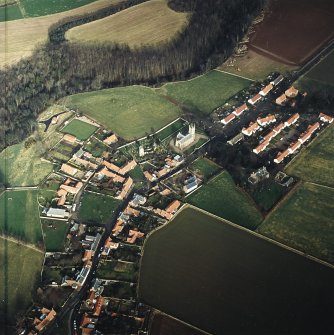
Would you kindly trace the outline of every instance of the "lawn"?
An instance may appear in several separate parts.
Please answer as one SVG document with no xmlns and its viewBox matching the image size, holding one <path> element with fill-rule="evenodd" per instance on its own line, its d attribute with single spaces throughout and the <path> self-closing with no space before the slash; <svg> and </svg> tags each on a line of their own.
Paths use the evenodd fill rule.
<svg viewBox="0 0 334 335">
<path fill-rule="evenodd" d="M 225 219 L 249 229 L 254 229 L 259 225 L 262 220 L 262 216 L 253 203 L 250 197 L 249 197 L 236 186 L 233 180 L 227 171 L 224 171 L 218 176 L 212 179 L 206 184 L 186 198 L 188 203 L 200 208 Z"/>
<path fill-rule="evenodd" d="M 52 252 L 63 251 L 65 238 L 68 229 L 68 225 L 67 222 L 56 220 L 48 220 L 44 219 L 46 220 L 42 220 L 42 226 L 44 238 L 45 246 L 47 252 Z"/>
<path fill-rule="evenodd" d="M 91 137 L 87 143 L 85 144 L 84 149 L 85 150 L 89 152 L 95 157 L 101 157 L 103 153 L 108 151 L 109 149 L 109 147 L 102 142 L 95 138 L 96 137 Z"/>
<path fill-rule="evenodd" d="M 35 284 L 39 277 L 42 265 L 44 254 L 20 244 L 0 238 L 0 320 L 2 320 L 5 307 L 7 307 L 7 314 L 9 321 L 13 321 L 18 312 L 25 312 L 32 302 L 32 295 Z"/>
<path fill-rule="evenodd" d="M 279 206 L 258 228 L 258 232 L 280 242 L 324 260 L 334 263 L 334 205 L 333 201 L 334 197 L 334 189 L 329 188 L 308 183 L 304 183 Z"/>
<path fill-rule="evenodd" d="M 52 164 L 41 160 L 41 156 L 48 147 L 48 142 L 37 141 L 28 148 L 25 148 L 24 142 L 9 147 L 0 153 L 0 183 L 4 183 L 11 186 L 33 186 L 38 184 L 42 180 L 51 172 L 53 168 Z"/>
<path fill-rule="evenodd" d="M 62 127 L 61 132 L 69 134 L 76 136 L 79 140 L 85 140 L 89 138 L 97 129 L 97 127 L 93 125 L 83 121 L 76 119 L 74 119 L 63 128 Z"/>
<path fill-rule="evenodd" d="M 156 134 L 160 141 L 162 141 L 168 138 L 183 128 L 185 125 L 186 124 L 184 120 L 180 119 L 179 119 L 164 129 L 160 131 Z"/>
<path fill-rule="evenodd" d="M 88 4 L 97 0 L 82 0 L 78 1 L 58 0 L 20 0 L 17 4 L 11 5 L 7 7 L 0 7 L 0 21 L 8 21 L 13 20 L 20 19 L 24 17 L 30 17 L 43 16 L 61 12 L 65 11 Z M 5 1 L 1 0 L 0 5 Z"/>
<path fill-rule="evenodd" d="M 124 281 L 131 282 L 136 282 L 138 278 L 138 267 L 133 263 L 116 261 L 112 260 L 113 261 L 108 261 L 100 262 L 97 271 L 97 276 L 104 279 Z"/>
<path fill-rule="evenodd" d="M 7 191 L 0 196 L 0 208 L 4 210 L 0 210 L 0 232 L 14 237 L 21 240 L 34 244 L 40 243 L 42 240 L 42 234 L 39 216 L 37 197 L 37 190 L 31 190 L 27 191 Z"/>
<path fill-rule="evenodd" d="M 69 41 L 76 42 L 93 42 L 126 44 L 133 48 L 145 45 L 153 45 L 165 43 L 173 39 L 176 34 L 185 27 L 188 21 L 188 14 L 180 12 L 176 12 L 169 8 L 165 0 L 153 0 L 131 7 L 108 17 L 75 27 L 71 29 L 66 33 L 66 37 Z"/>
<path fill-rule="evenodd" d="M 160 94 L 170 97 L 185 106 L 193 112 L 203 114 L 210 114 L 215 108 L 224 104 L 228 99 L 232 97 L 241 90 L 249 86 L 251 82 L 248 80 L 241 78 L 215 70 L 216 71 L 211 71 L 206 74 L 187 81 L 171 83 L 166 84 L 157 90 Z"/>
<path fill-rule="evenodd" d="M 214 335 L 229 334 L 330 334 L 332 329 L 332 311 L 334 307 L 334 270 L 312 261 L 245 231 L 232 226 L 219 219 L 192 208 L 185 208 L 169 223 L 162 228 L 157 230 L 146 239 L 142 257 L 138 292 L 140 301 L 149 305 L 165 313 Z"/>
<path fill-rule="evenodd" d="M 105 195 L 86 192 L 82 199 L 82 203 L 79 210 L 79 216 L 81 220 L 87 223 L 106 223 L 111 217 L 114 212 L 117 208 L 120 203 L 120 201 L 109 196 Z"/>
<path fill-rule="evenodd" d="M 125 87 L 109 89 L 73 95 L 66 98 L 65 103 L 68 107 L 76 109 L 90 117 L 105 127 L 110 129 L 118 135 L 126 140 L 133 140 L 144 136 L 149 133 L 155 132 L 180 116 L 180 110 L 176 106 L 169 102 L 164 98 L 156 94 L 152 89 L 142 86 L 130 86 Z"/>
<path fill-rule="evenodd" d="M 326 128 L 305 150 L 304 150 L 287 166 L 286 173 L 296 176 L 306 181 L 311 181 L 320 184 L 330 186 L 334 186 L 334 148 L 333 144 L 334 138 L 334 124 Z"/>
<path fill-rule="evenodd" d="M 221 167 L 212 161 L 206 158 L 198 158 L 197 160 L 192 163 L 189 167 L 191 171 L 198 175 L 206 181 L 221 170 Z"/>
</svg>

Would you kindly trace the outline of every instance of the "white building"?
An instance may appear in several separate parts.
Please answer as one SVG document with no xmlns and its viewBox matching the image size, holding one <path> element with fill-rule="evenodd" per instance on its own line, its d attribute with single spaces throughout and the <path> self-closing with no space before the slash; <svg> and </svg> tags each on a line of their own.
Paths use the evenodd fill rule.
<svg viewBox="0 0 334 335">
<path fill-rule="evenodd" d="M 190 124 L 189 127 L 188 134 L 184 135 L 180 132 L 177 135 L 175 141 L 175 146 L 181 150 L 188 146 L 195 141 L 195 134 L 196 136 L 195 128 L 195 124 Z"/>
</svg>

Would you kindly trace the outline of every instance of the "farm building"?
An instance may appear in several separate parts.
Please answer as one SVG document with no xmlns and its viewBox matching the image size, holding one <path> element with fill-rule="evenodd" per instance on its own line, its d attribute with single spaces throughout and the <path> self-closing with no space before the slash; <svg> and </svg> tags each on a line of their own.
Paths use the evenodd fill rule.
<svg viewBox="0 0 334 335">
<path fill-rule="evenodd" d="M 285 78 L 281 75 L 279 75 L 276 79 L 270 82 L 270 84 L 273 84 L 271 85 L 276 86 L 281 83 L 284 79 Z"/>
<path fill-rule="evenodd" d="M 191 192 L 197 188 L 198 186 L 198 182 L 196 176 L 191 176 L 185 181 L 185 185 L 183 189 L 186 194 Z"/>
<path fill-rule="evenodd" d="M 46 215 L 49 217 L 58 218 L 67 218 L 69 217 L 69 213 L 64 209 L 56 208 L 50 208 L 46 211 Z"/>
<path fill-rule="evenodd" d="M 233 146 L 234 145 L 238 143 L 244 139 L 244 137 L 243 133 L 240 133 L 228 141 L 227 142 L 228 144 Z"/>
</svg>

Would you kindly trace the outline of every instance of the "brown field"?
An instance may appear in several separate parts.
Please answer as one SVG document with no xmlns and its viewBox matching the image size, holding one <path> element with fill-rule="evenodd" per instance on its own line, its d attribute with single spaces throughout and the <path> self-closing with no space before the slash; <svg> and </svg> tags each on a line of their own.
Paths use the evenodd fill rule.
<svg viewBox="0 0 334 335">
<path fill-rule="evenodd" d="M 263 22 L 256 26 L 255 32 L 252 36 L 250 42 L 250 47 L 272 58 L 287 64 L 295 65 L 299 65 L 303 63 L 308 59 L 320 48 L 334 36 L 334 22 L 333 17 L 334 5 L 334 1 L 322 0 L 315 1 L 313 0 L 272 0 L 267 13 Z"/>
<path fill-rule="evenodd" d="M 127 44 L 131 47 L 138 47 L 142 45 L 150 45 L 168 42 L 172 38 L 185 26 L 188 20 L 188 14 L 175 12 L 168 7 L 166 0 L 153 0 L 127 9 L 118 13 L 99 20 L 70 29 L 66 34 L 66 38 L 73 42 L 111 42 L 123 44 Z"/>
<path fill-rule="evenodd" d="M 3 22 L 0 23 L 0 45 L 5 47 L 0 47 L 0 67 L 14 64 L 23 58 L 30 56 L 36 47 L 47 40 L 48 30 L 50 26 L 64 17 L 78 15 L 104 8 L 112 3 L 117 3 L 122 0 L 100 0 L 87 5 L 64 12 L 51 15 L 33 18 L 22 19 L 13 21 Z"/>
</svg>

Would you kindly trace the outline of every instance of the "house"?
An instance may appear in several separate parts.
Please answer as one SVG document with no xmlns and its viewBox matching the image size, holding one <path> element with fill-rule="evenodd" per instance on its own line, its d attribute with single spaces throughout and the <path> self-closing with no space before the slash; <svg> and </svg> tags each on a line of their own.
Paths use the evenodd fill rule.
<svg viewBox="0 0 334 335">
<path fill-rule="evenodd" d="M 318 122 L 314 124 L 309 126 L 306 132 L 302 134 L 298 141 L 302 144 L 304 143 L 310 139 L 312 135 L 320 126 L 319 122 Z"/>
<path fill-rule="evenodd" d="M 128 221 L 123 220 L 123 218 L 119 217 L 117 220 L 115 225 L 112 231 L 113 235 L 113 236 L 117 236 L 122 231 L 124 227 L 127 222 Z"/>
<path fill-rule="evenodd" d="M 42 314 L 39 320 L 40 321 L 33 325 L 35 325 L 35 329 L 39 332 L 42 332 L 47 326 L 55 317 L 57 313 L 56 313 L 54 309 L 50 310 L 43 308 L 42 310 Z"/>
<path fill-rule="evenodd" d="M 69 134 L 66 134 L 63 136 L 63 140 L 71 144 L 74 144 L 78 142 L 78 139 L 74 136 Z"/>
<path fill-rule="evenodd" d="M 143 173 L 146 178 L 147 179 L 151 182 L 153 182 L 158 179 L 154 176 L 148 171 L 144 171 Z"/>
<path fill-rule="evenodd" d="M 147 198 L 139 194 L 135 193 L 132 199 L 129 204 L 134 207 L 138 207 L 140 205 L 144 205 L 146 203 L 147 199 Z"/>
<path fill-rule="evenodd" d="M 117 136 L 114 134 L 113 134 L 109 136 L 105 139 L 103 141 L 105 144 L 110 145 L 116 143 L 118 140 Z"/>
<path fill-rule="evenodd" d="M 233 146 L 234 145 L 238 143 L 244 139 L 244 135 L 241 133 L 240 133 L 228 141 L 227 142 L 228 144 Z"/>
<path fill-rule="evenodd" d="M 248 110 L 248 108 L 246 104 L 244 104 L 242 105 L 233 111 L 233 114 L 236 116 L 240 116 L 244 111 Z"/>
<path fill-rule="evenodd" d="M 88 276 L 88 273 L 89 275 L 91 269 L 89 265 L 87 265 L 83 267 L 76 279 L 77 284 L 81 286 L 84 284 Z"/>
<path fill-rule="evenodd" d="M 132 244 L 134 244 L 138 238 L 142 238 L 144 235 L 145 234 L 141 232 L 136 230 L 129 230 L 129 232 L 126 242 Z"/>
<path fill-rule="evenodd" d="M 284 94 L 282 94 L 282 95 L 278 97 L 275 101 L 277 105 L 284 105 L 287 101 L 288 100 L 286 95 Z"/>
<path fill-rule="evenodd" d="M 255 132 L 256 134 L 256 131 L 260 129 L 260 126 L 256 123 L 251 122 L 247 128 L 243 128 L 242 131 L 242 133 L 246 135 L 246 136 L 250 136 L 254 134 Z"/>
<path fill-rule="evenodd" d="M 248 179 L 249 182 L 254 185 L 261 181 L 262 181 L 269 178 L 270 176 L 270 175 L 265 166 L 261 167 L 263 168 L 260 168 L 256 171 L 252 173 Z"/>
<path fill-rule="evenodd" d="M 266 149 L 269 144 L 269 140 L 265 140 L 254 149 L 253 150 L 254 153 L 258 154 Z"/>
<path fill-rule="evenodd" d="M 73 159 L 75 163 L 83 166 L 86 168 L 92 168 L 90 169 L 96 170 L 98 166 L 98 165 L 87 160 L 83 159 L 79 157 L 74 156 Z"/>
<path fill-rule="evenodd" d="M 278 154 L 274 160 L 274 162 L 278 164 L 280 163 L 290 154 L 288 149 Z"/>
<path fill-rule="evenodd" d="M 275 133 L 275 135 L 278 135 L 285 127 L 284 123 L 280 123 L 280 124 L 276 126 L 273 130 Z"/>
<path fill-rule="evenodd" d="M 268 115 L 268 116 L 263 118 L 259 118 L 257 119 L 257 123 L 261 126 L 265 126 L 271 123 L 272 123 L 276 122 L 276 119 L 274 115 Z"/>
<path fill-rule="evenodd" d="M 281 75 L 279 75 L 276 79 L 270 82 L 270 84 L 273 84 L 271 85 L 276 86 L 281 83 L 284 79 L 285 78 Z"/>
<path fill-rule="evenodd" d="M 291 144 L 288 149 L 289 153 L 292 154 L 296 152 L 294 151 L 296 151 L 301 147 L 301 143 L 298 141 L 296 142 Z"/>
<path fill-rule="evenodd" d="M 157 172 L 158 177 L 160 178 L 167 174 L 170 170 L 168 170 L 170 169 L 165 167 L 161 169 Z"/>
<path fill-rule="evenodd" d="M 107 167 L 106 167 L 99 171 L 98 176 L 100 176 L 101 179 L 105 176 L 112 179 L 113 182 L 118 183 L 123 183 L 125 180 L 125 178 L 114 173 L 108 170 Z"/>
<path fill-rule="evenodd" d="M 222 124 L 226 125 L 232 121 L 232 120 L 236 118 L 235 114 L 232 113 L 230 114 L 223 119 L 222 118 L 221 123 L 224 123 Z"/>
<path fill-rule="evenodd" d="M 299 119 L 300 115 L 297 113 L 295 113 L 295 114 L 291 116 L 288 120 L 284 122 L 285 126 L 288 127 L 295 123 Z"/>
<path fill-rule="evenodd" d="M 178 200 L 174 200 L 173 202 L 166 207 L 165 211 L 172 214 L 176 214 L 174 213 L 180 208 L 181 204 L 182 203 Z"/>
<path fill-rule="evenodd" d="M 265 136 L 264 137 L 264 141 L 266 141 L 270 142 L 272 138 L 273 138 L 277 135 L 276 134 L 273 130 L 271 131 Z"/>
<path fill-rule="evenodd" d="M 191 192 L 197 188 L 198 186 L 198 182 L 196 176 L 192 176 L 186 180 L 185 183 L 185 187 L 184 185 L 183 190 L 186 194 Z"/>
<path fill-rule="evenodd" d="M 295 98 L 298 94 L 299 90 L 298 92 L 298 89 L 297 89 L 292 86 L 287 90 L 285 91 L 285 95 L 289 98 Z"/>
<path fill-rule="evenodd" d="M 177 135 L 175 141 L 175 147 L 180 148 L 178 149 L 182 150 L 191 144 L 195 141 L 196 131 L 196 129 L 195 124 L 189 124 L 189 126 L 188 133 L 185 135 L 180 132 Z"/>
<path fill-rule="evenodd" d="M 128 178 L 123 185 L 123 187 L 120 193 L 116 198 L 122 200 L 126 197 L 131 188 L 133 184 L 133 179 L 130 177 L 128 177 Z"/>
<path fill-rule="evenodd" d="M 169 220 L 174 216 L 170 213 L 166 212 L 166 211 L 159 208 L 157 208 L 153 210 L 154 213 L 162 217 L 167 219 L 168 220 Z"/>
<path fill-rule="evenodd" d="M 137 164 L 135 160 L 132 160 L 128 162 L 118 171 L 119 174 L 124 175 L 133 169 L 137 166 Z"/>
<path fill-rule="evenodd" d="M 125 210 L 124 211 L 125 214 L 131 216 L 139 217 L 140 215 L 140 211 L 131 207 L 132 206 L 127 206 Z"/>
<path fill-rule="evenodd" d="M 263 98 L 262 97 L 260 94 L 256 94 L 256 95 L 249 99 L 248 102 L 252 105 L 254 105 Z"/>
<path fill-rule="evenodd" d="M 273 89 L 273 84 L 269 83 L 271 84 L 269 84 L 262 89 L 259 93 L 260 95 L 264 97 L 265 96 Z"/>
<path fill-rule="evenodd" d="M 63 163 L 60 170 L 65 173 L 69 175 L 74 176 L 78 171 L 79 170 L 65 163 Z"/>
<path fill-rule="evenodd" d="M 333 122 L 334 118 L 327 115 L 323 113 L 320 113 L 319 116 L 320 120 L 324 122 L 326 122 L 331 124 Z"/>
<path fill-rule="evenodd" d="M 56 208 L 49 208 L 46 213 L 47 217 L 60 218 L 64 219 L 69 217 L 69 213 L 64 209 Z"/>
</svg>

